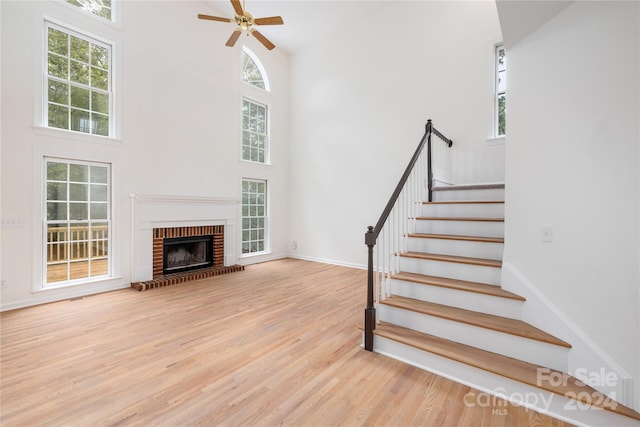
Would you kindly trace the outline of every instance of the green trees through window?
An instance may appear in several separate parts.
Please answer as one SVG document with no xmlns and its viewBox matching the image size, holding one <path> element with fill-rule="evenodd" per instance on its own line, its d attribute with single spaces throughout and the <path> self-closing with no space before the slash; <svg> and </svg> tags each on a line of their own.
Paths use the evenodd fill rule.
<svg viewBox="0 0 640 427">
<path fill-rule="evenodd" d="M 110 136 L 111 102 L 111 47 L 51 24 L 47 22 L 47 88 L 46 92 L 47 108 L 47 125 L 51 127 L 104 136 Z"/>
</svg>

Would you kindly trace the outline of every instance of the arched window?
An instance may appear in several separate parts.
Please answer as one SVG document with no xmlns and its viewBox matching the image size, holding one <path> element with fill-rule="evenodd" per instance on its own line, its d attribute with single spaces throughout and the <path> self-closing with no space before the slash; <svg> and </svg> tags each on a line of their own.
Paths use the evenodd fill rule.
<svg viewBox="0 0 640 427">
<path fill-rule="evenodd" d="M 243 47 L 242 72 L 242 80 L 252 85 L 268 91 L 270 90 L 267 75 L 262 65 L 254 53 L 249 50 L 246 46 Z"/>
</svg>

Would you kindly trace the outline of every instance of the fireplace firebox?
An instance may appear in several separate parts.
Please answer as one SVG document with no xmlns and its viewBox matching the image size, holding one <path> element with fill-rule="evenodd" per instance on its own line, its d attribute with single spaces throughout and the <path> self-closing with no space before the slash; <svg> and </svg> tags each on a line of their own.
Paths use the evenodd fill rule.
<svg viewBox="0 0 640 427">
<path fill-rule="evenodd" d="M 163 274 L 168 274 L 203 268 L 209 267 L 214 264 L 213 255 L 213 235 L 202 235 L 187 237 L 165 238 L 163 242 Z"/>
</svg>

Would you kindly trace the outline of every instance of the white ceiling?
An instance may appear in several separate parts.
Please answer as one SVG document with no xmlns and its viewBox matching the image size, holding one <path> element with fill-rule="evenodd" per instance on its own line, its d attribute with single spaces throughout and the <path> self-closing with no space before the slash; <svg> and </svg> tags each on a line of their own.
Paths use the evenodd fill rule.
<svg viewBox="0 0 640 427">
<path fill-rule="evenodd" d="M 281 15 L 284 21 L 284 26 L 259 26 L 259 31 L 272 41 L 278 48 L 293 54 L 305 46 L 327 37 L 331 34 L 349 26 L 353 22 L 392 4 L 393 0 L 382 1 L 376 0 L 246 0 L 245 9 L 256 18 Z M 234 12 L 229 0 L 210 0 L 206 2 L 215 7 L 218 16 L 233 17 Z M 202 13 L 211 13 L 203 9 Z M 230 24 L 219 23 L 222 25 L 228 25 L 232 28 Z"/>
</svg>

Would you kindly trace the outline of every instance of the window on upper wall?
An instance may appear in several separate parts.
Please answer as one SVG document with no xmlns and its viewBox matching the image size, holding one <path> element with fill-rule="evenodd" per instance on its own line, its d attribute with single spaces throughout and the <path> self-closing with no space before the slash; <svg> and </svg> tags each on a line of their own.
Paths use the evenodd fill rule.
<svg viewBox="0 0 640 427">
<path fill-rule="evenodd" d="M 495 136 L 506 136 L 506 91 L 507 87 L 506 68 L 506 58 L 504 44 L 500 44 L 495 46 L 495 112 L 494 116 L 495 126 Z"/>
<path fill-rule="evenodd" d="M 78 7 L 85 11 L 108 20 L 112 20 L 112 0 L 64 0 L 68 3 Z"/>
<path fill-rule="evenodd" d="M 110 165 L 105 163 L 85 162 L 63 159 L 45 158 L 43 237 L 45 250 L 44 275 L 44 287 L 80 283 L 84 283 L 88 278 L 110 277 L 111 257 L 110 253 L 111 205 Z"/>
<path fill-rule="evenodd" d="M 87 36 L 47 22 L 46 87 L 45 91 L 46 107 L 46 126 L 78 132 L 110 137 L 112 125 L 112 85 L 111 64 L 112 50 L 111 46 Z"/>
<path fill-rule="evenodd" d="M 242 112 L 242 159 L 248 161 L 260 163 L 267 163 L 268 158 L 267 154 L 268 140 L 268 110 L 266 105 L 260 103 L 243 97 Z"/>
<path fill-rule="evenodd" d="M 266 202 L 267 190 L 267 181 L 263 180 L 247 179 L 242 179 L 242 254 L 247 254 L 258 253 L 267 251 L 267 241 L 266 237 L 267 223 L 267 206 Z"/>
<path fill-rule="evenodd" d="M 262 65 L 256 56 L 246 46 L 243 47 L 242 62 L 242 80 L 245 82 L 262 89 L 268 91 L 270 90 L 267 76 Z"/>
</svg>

